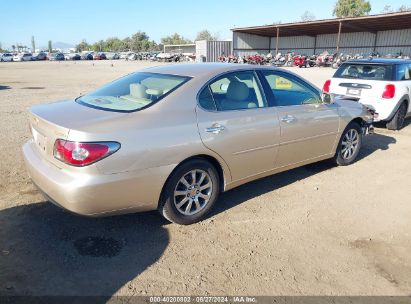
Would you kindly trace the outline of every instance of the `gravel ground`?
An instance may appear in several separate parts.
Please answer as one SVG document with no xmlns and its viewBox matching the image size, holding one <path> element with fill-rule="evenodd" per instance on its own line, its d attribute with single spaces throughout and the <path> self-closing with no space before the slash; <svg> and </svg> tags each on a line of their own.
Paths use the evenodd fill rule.
<svg viewBox="0 0 411 304">
<path fill-rule="evenodd" d="M 77 96 L 118 77 L 151 64 L 138 62 L 96 62 L 32 62 L 0 64 L 0 295 L 100 295 L 109 297 L 113 295 L 247 295 L 411 295 L 411 289 L 411 124 L 398 133 L 378 127 L 377 134 L 366 139 L 359 161 L 348 167 L 334 167 L 325 162 L 307 166 L 250 183 L 222 195 L 212 215 L 203 222 L 187 227 L 169 224 L 155 212 L 100 219 L 88 219 L 69 214 L 46 202 L 31 183 L 25 172 L 20 147 L 30 137 L 25 108 L 33 105 Z M 292 69 L 320 86 L 334 72 L 330 69 Z"/>
</svg>

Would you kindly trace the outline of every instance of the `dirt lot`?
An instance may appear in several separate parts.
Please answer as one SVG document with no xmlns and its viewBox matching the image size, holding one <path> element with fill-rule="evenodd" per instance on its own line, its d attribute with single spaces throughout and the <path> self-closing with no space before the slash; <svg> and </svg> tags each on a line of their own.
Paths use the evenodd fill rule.
<svg viewBox="0 0 411 304">
<path fill-rule="evenodd" d="M 359 161 L 350 167 L 334 167 L 325 162 L 304 167 L 254 182 L 224 194 L 210 218 L 193 226 L 183 227 L 167 223 L 155 212 L 102 219 L 88 219 L 69 214 L 46 202 L 34 187 L 25 173 L 20 147 L 30 137 L 25 111 L 28 106 L 77 96 L 111 80 L 149 64 L 136 62 L 115 62 L 113 67 L 108 61 L 100 62 L 37 62 L 0 64 L 0 295 L 172 295 L 247 295 L 411 295 L 411 124 L 398 133 L 379 128 L 376 135 L 367 138 Z M 320 86 L 333 73 L 332 69 L 293 69 Z"/>
</svg>

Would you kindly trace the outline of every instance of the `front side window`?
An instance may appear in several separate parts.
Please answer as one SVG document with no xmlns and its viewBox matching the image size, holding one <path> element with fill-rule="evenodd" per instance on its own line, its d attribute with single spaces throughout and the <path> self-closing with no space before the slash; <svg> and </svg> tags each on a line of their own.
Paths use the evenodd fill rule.
<svg viewBox="0 0 411 304">
<path fill-rule="evenodd" d="M 111 83 L 89 94 L 79 97 L 76 101 L 87 106 L 104 110 L 124 112 L 130 112 L 139 110 L 147 107 L 155 103 L 189 80 L 189 77 L 170 75 L 140 72 L 129 75 Z"/>
<path fill-rule="evenodd" d="M 322 102 L 320 95 L 307 85 L 299 81 L 293 77 L 283 73 L 269 72 L 262 72 L 271 90 L 272 94 L 272 103 L 277 106 L 289 106 L 307 104 L 317 104 Z"/>
<path fill-rule="evenodd" d="M 203 89 L 199 96 L 199 103 L 204 109 L 222 111 L 237 110 L 259 108 L 266 107 L 266 103 L 263 97 L 261 89 L 255 73 L 251 71 L 243 71 L 239 72 L 234 72 L 222 76 Z"/>
</svg>

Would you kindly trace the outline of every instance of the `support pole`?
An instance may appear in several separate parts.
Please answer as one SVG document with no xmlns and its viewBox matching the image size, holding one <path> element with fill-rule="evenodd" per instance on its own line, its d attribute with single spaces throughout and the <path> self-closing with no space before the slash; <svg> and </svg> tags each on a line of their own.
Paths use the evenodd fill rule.
<svg viewBox="0 0 411 304">
<path fill-rule="evenodd" d="M 339 53 L 340 43 L 341 31 L 342 27 L 342 23 L 340 20 L 339 25 L 339 29 L 337 39 L 337 49 L 336 53 L 338 54 Z"/>
<path fill-rule="evenodd" d="M 315 35 L 314 42 L 314 50 L 313 55 L 316 55 L 317 43 L 317 35 Z"/>
<path fill-rule="evenodd" d="M 279 27 L 277 27 L 276 43 L 276 55 L 278 54 L 279 44 Z"/>
<path fill-rule="evenodd" d="M 271 53 L 271 36 L 267 38 L 269 38 L 269 48 L 268 53 Z"/>
<path fill-rule="evenodd" d="M 376 32 L 375 35 L 374 43 L 373 47 L 373 51 L 375 54 L 377 45 L 378 32 Z"/>
</svg>

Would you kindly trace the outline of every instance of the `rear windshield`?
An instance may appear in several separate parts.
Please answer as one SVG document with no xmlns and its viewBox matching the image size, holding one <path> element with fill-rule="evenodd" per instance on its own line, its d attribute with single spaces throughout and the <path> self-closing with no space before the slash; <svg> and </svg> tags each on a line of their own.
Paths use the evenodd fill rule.
<svg viewBox="0 0 411 304">
<path fill-rule="evenodd" d="M 343 64 L 337 71 L 333 77 L 340 78 L 362 79 L 375 80 L 391 80 L 392 76 L 392 66 L 388 65 L 366 64 Z"/>
<path fill-rule="evenodd" d="M 91 107 L 110 111 L 129 112 L 141 110 L 155 103 L 189 80 L 189 77 L 170 75 L 151 73 L 138 72 L 124 77 L 109 84 L 89 94 L 80 97 L 75 101 Z"/>
</svg>

